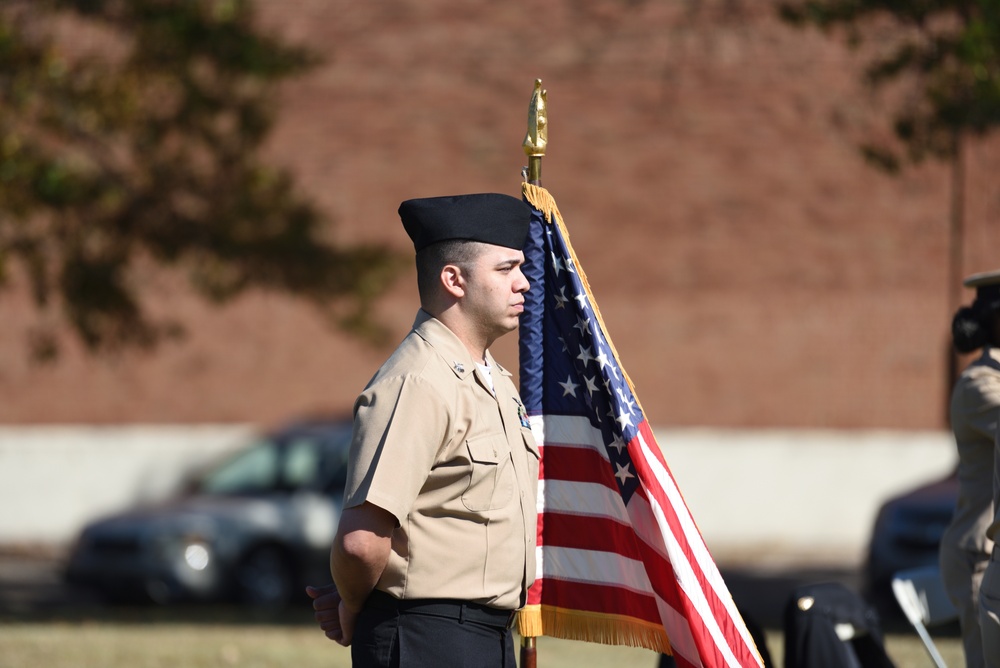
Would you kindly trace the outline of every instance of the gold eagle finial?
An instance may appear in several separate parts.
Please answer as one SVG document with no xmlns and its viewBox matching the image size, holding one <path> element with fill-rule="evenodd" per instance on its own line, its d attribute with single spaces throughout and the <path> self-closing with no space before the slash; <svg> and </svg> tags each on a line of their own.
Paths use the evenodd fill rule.
<svg viewBox="0 0 1000 668">
<path fill-rule="evenodd" d="M 534 88 L 529 105 L 528 118 L 528 130 L 522 146 L 527 156 L 532 157 L 544 156 L 547 143 L 547 128 L 548 124 L 546 99 L 547 91 L 543 89 L 541 79 L 535 79 Z"/>
</svg>

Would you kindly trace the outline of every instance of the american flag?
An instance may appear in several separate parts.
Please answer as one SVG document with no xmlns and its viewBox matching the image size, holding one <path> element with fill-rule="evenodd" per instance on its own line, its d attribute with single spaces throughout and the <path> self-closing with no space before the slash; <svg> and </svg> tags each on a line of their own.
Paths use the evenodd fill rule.
<svg viewBox="0 0 1000 668">
<path fill-rule="evenodd" d="M 537 186 L 524 184 L 524 197 L 533 210 L 524 270 L 530 284 L 520 328 L 521 396 L 542 455 L 539 478 L 537 576 L 519 620 L 519 632 L 526 637 L 545 635 L 610 644 L 632 645 L 672 654 L 678 666 L 762 666 L 761 658 L 673 478 L 611 342 L 582 269 L 569 242 L 565 225 L 549 192 Z"/>
</svg>

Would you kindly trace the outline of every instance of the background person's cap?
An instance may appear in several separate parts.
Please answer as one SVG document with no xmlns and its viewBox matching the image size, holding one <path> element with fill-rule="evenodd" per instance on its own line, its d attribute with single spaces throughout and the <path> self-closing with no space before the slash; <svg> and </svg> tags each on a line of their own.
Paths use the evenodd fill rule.
<svg viewBox="0 0 1000 668">
<path fill-rule="evenodd" d="M 973 307 L 977 309 L 990 308 L 996 308 L 1000 307 L 1000 270 L 988 272 L 978 273 L 966 278 L 962 283 L 967 287 L 976 289 L 976 297 Z"/>
<path fill-rule="evenodd" d="M 494 193 L 481 193 L 405 200 L 399 207 L 398 212 L 404 227 L 413 242 L 417 252 L 435 243 L 450 240 L 470 240 L 522 250 L 527 236 L 531 212 L 529 206 L 519 199 L 508 195 Z"/>
</svg>

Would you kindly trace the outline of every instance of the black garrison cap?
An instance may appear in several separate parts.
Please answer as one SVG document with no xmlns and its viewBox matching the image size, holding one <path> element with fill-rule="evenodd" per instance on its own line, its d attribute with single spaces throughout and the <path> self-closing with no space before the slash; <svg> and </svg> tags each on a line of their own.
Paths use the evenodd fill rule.
<svg viewBox="0 0 1000 668">
<path fill-rule="evenodd" d="M 508 195 L 493 193 L 482 193 L 406 200 L 400 204 L 398 211 L 404 227 L 413 242 L 417 252 L 435 243 L 450 240 L 471 240 L 521 250 L 526 240 L 530 218 L 530 208 L 521 200 Z"/>
<path fill-rule="evenodd" d="M 976 288 L 976 297 L 973 307 L 979 309 L 994 309 L 1000 307 L 1000 271 L 992 271 L 972 275 L 966 278 L 963 283 L 967 287 Z"/>
</svg>

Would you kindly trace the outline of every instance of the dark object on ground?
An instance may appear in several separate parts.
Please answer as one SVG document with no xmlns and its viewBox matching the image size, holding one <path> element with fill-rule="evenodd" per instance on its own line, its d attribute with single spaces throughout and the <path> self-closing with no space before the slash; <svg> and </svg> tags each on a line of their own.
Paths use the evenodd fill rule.
<svg viewBox="0 0 1000 668">
<path fill-rule="evenodd" d="M 786 605 L 784 627 L 784 668 L 892 668 L 894 664 L 885 652 L 878 613 L 858 595 L 840 583 L 820 583 L 800 587 L 794 591 Z"/>
</svg>

